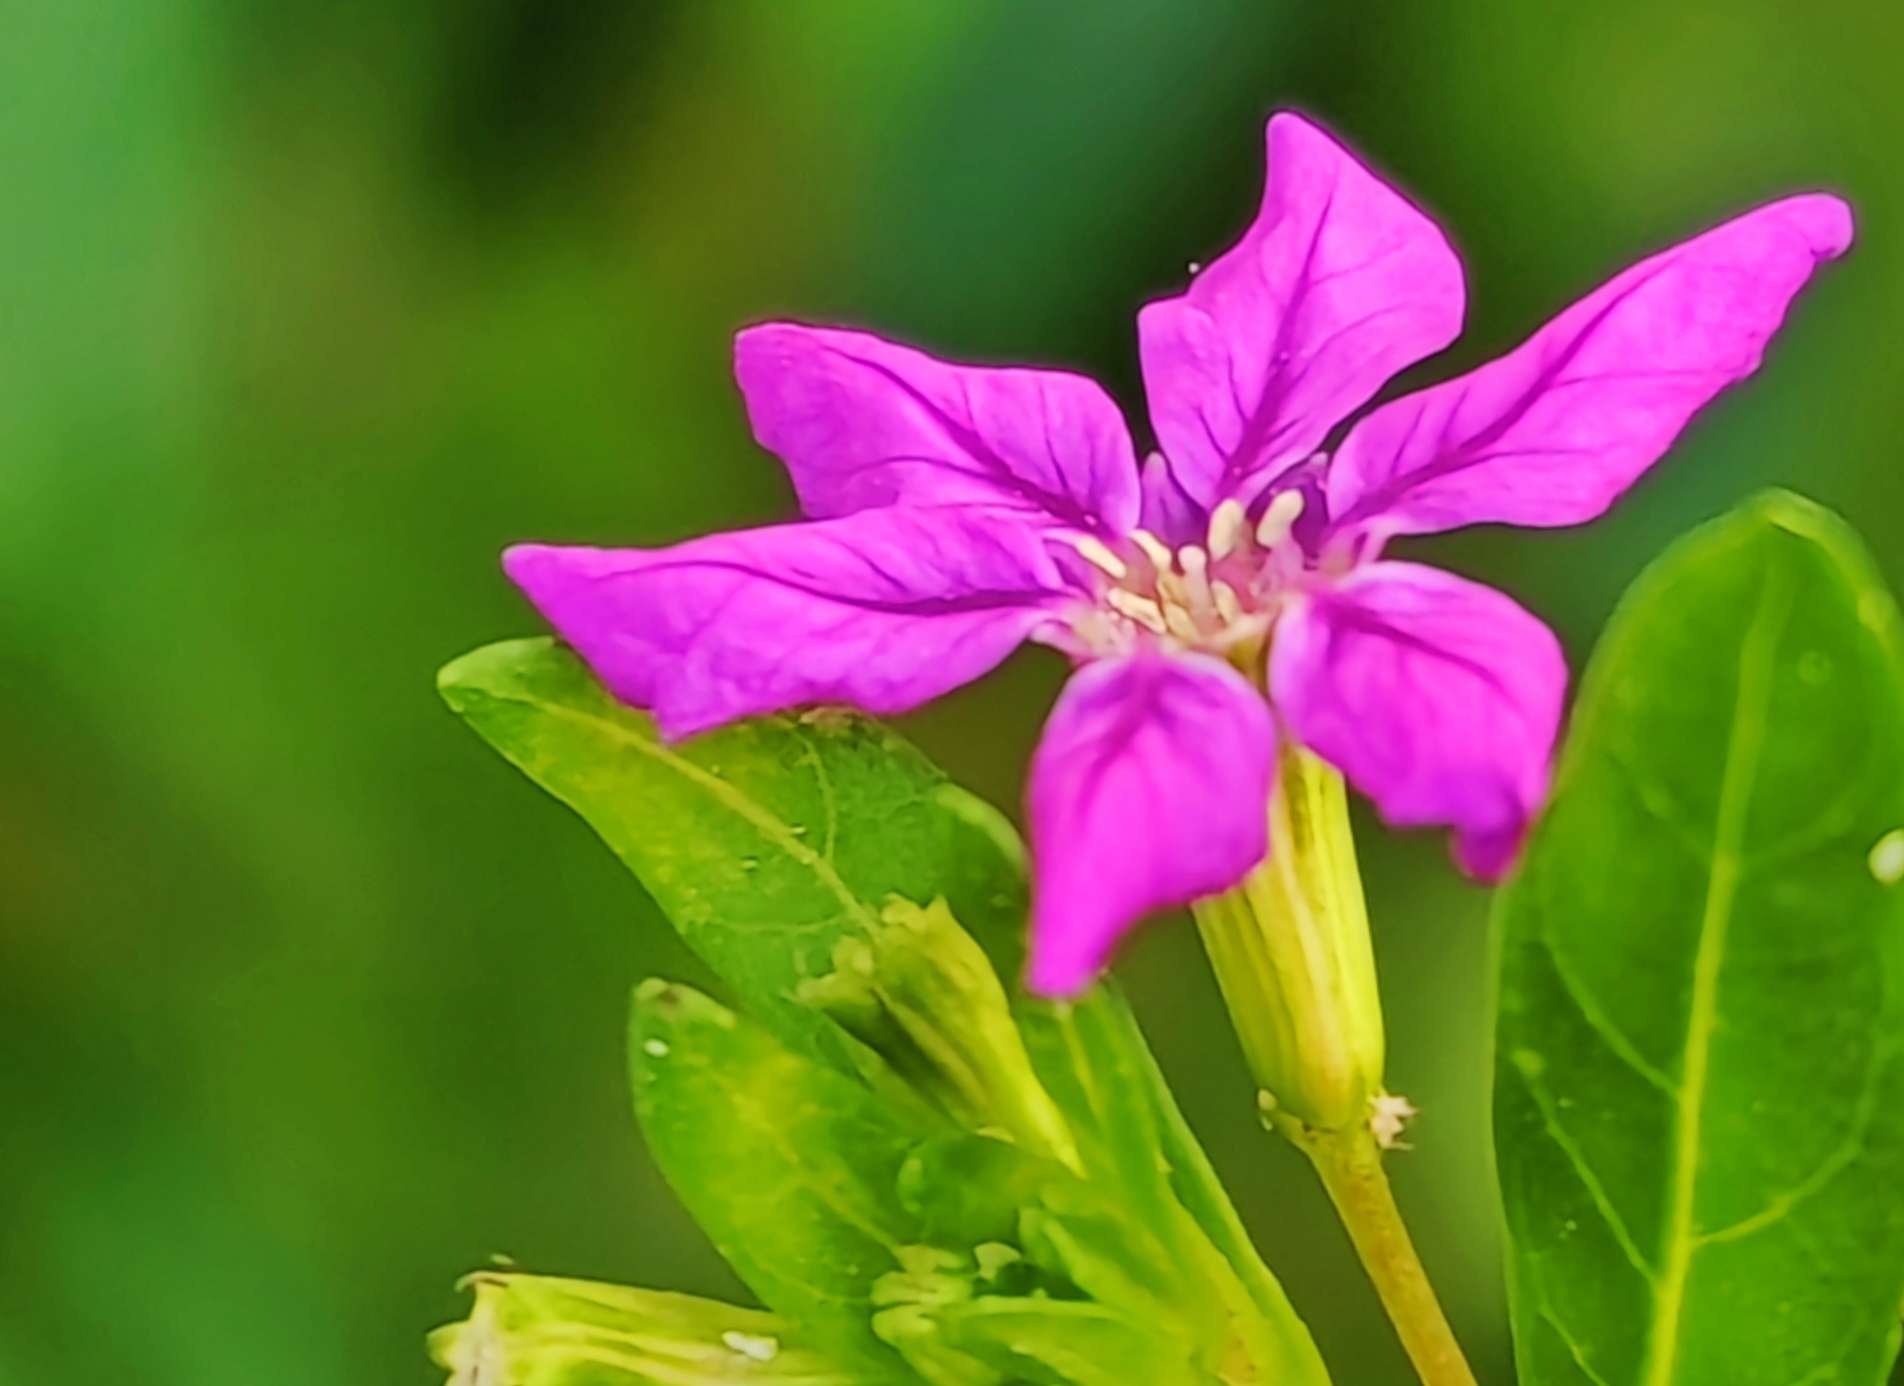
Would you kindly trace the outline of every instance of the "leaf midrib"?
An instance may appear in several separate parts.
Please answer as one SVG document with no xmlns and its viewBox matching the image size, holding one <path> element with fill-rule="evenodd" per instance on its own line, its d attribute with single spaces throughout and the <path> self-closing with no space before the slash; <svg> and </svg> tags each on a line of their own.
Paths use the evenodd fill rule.
<svg viewBox="0 0 1904 1386">
<path fill-rule="evenodd" d="M 1774 565 L 1769 571 L 1740 654 L 1738 687 L 1728 741 L 1688 1012 L 1686 1045 L 1682 1062 L 1669 1193 L 1670 1218 L 1658 1293 L 1642 1386 L 1671 1386 L 1677 1361 L 1687 1282 L 1698 1245 L 1693 1228 L 1699 1159 L 1699 1139 L 1710 1072 L 1712 1034 L 1716 1027 L 1718 986 L 1742 864 L 1747 814 L 1762 751 L 1771 693 L 1772 656 L 1792 606 L 1792 593 Z"/>
<path fill-rule="evenodd" d="M 811 872 L 841 901 L 844 911 L 864 928 L 870 929 L 875 922 L 872 913 L 827 860 L 792 833 L 791 826 L 727 782 L 609 720 L 561 704 L 530 698 L 517 700 L 556 716 L 600 731 L 679 774 L 749 824 Z"/>
</svg>

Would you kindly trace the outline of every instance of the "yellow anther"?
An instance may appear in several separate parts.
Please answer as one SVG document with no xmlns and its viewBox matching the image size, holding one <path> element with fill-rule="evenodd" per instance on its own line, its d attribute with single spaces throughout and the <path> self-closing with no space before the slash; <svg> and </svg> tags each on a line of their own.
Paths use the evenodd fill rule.
<svg viewBox="0 0 1904 1386">
<path fill-rule="evenodd" d="M 1234 588 L 1228 583 L 1219 579 L 1211 584 L 1212 601 L 1221 620 L 1227 625 L 1235 622 L 1240 619 L 1242 612 L 1240 600 Z"/>
<path fill-rule="evenodd" d="M 1201 633 L 1192 617 L 1183 607 L 1173 604 L 1162 609 L 1169 633 L 1188 644 L 1196 642 L 1201 638 Z"/>
<path fill-rule="evenodd" d="M 1142 552 L 1159 574 L 1172 571 L 1172 556 L 1170 551 L 1157 537 L 1146 530 L 1140 528 L 1131 531 L 1129 538 Z"/>
<path fill-rule="evenodd" d="M 1163 611 L 1157 602 L 1122 589 L 1113 589 L 1105 593 L 1104 599 L 1114 610 L 1158 634 L 1165 634 L 1168 630 Z"/>
<path fill-rule="evenodd" d="M 1221 560 L 1236 549 L 1247 531 L 1247 517 L 1244 505 L 1238 499 L 1230 498 L 1219 503 L 1211 513 L 1208 529 L 1208 552 L 1211 558 Z"/>
<path fill-rule="evenodd" d="M 1120 580 L 1129 575 L 1128 565 L 1097 537 L 1086 534 L 1071 534 L 1064 537 L 1086 561 L 1115 580 Z"/>
<path fill-rule="evenodd" d="M 1256 532 L 1257 541 L 1265 548 L 1274 548 L 1288 538 L 1294 523 L 1300 516 L 1305 506 L 1304 496 L 1300 492 L 1291 490 L 1280 493 L 1272 500 L 1259 521 Z"/>
</svg>

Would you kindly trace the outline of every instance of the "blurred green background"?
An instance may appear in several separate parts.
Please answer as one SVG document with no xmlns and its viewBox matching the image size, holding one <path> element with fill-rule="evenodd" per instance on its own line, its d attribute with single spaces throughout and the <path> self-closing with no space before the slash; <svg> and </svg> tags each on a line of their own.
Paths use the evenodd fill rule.
<svg viewBox="0 0 1904 1386">
<path fill-rule="evenodd" d="M 1471 333 L 1437 371 L 1489 356 L 1634 256 L 1782 190 L 1829 185 L 1859 204 L 1863 244 L 1805 298 L 1761 377 L 1710 414 L 1611 519 L 1579 532 L 1466 534 L 1434 545 L 1439 561 L 1506 587 L 1554 620 L 1578 661 L 1624 583 L 1671 536 L 1765 482 L 1788 483 L 1845 511 L 1904 577 L 1898 325 L 1904 318 L 1898 10 L 1870 3 L 1416 3 L 1373 10 L 1297 3 L 658 0 L 73 0 L 10 6 L 0 76 L 0 1266 L 0 1382 L 306 1386 L 435 1380 L 420 1335 L 463 1309 L 454 1278 L 501 1251 L 534 1268 L 727 1294 L 733 1283 L 650 1169 L 627 1113 L 620 1052 L 626 988 L 649 972 L 704 977 L 606 850 L 447 716 L 431 688 L 435 667 L 473 644 L 538 628 L 494 566 L 512 539 L 653 543 L 788 513 L 778 467 L 751 444 L 727 369 L 731 331 L 772 314 L 862 324 L 954 357 L 1067 364 L 1107 379 L 1142 427 L 1131 315 L 1229 242 L 1259 196 L 1262 117 L 1287 104 L 1321 115 L 1445 221 L 1470 264 Z M 1392 837 L 1362 823 L 1393 1032 L 1392 1083 L 1426 1109 L 1396 1178 L 1486 1379 L 1508 1378 L 1486 1135 L 1487 898 L 1452 874 L 1439 839 Z M 1342 1240 L 1294 1159 L 1255 1130 L 1248 1087 L 1190 933 L 1179 921 L 1150 931 L 1122 967 L 1185 1103 L 1346 1385 L 1407 1379 Z M 906 725 L 958 778 L 1010 805 L 1059 667 L 1034 653 Z"/>
</svg>

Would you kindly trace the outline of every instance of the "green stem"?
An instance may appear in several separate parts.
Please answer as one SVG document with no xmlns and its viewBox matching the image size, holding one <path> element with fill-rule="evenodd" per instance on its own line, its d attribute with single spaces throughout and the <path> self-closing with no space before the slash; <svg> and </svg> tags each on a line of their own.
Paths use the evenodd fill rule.
<svg viewBox="0 0 1904 1386">
<path fill-rule="evenodd" d="M 1321 1132 L 1284 1118 L 1275 1125 L 1311 1159 L 1423 1386 L 1476 1386 L 1476 1379 L 1444 1314 L 1397 1207 L 1374 1136 L 1364 1127 Z"/>
<path fill-rule="evenodd" d="M 1265 861 L 1233 889 L 1195 903 L 1193 912 L 1259 1093 L 1259 1103 L 1270 1126 L 1304 1151 L 1316 1168 L 1424 1386 L 1475 1386 L 1475 1379 L 1443 1314 L 1389 1189 L 1373 1122 L 1383 1112 L 1384 1029 L 1367 918 L 1342 778 L 1333 768 L 1299 748 L 1284 748 L 1268 812 L 1269 853 Z"/>
</svg>

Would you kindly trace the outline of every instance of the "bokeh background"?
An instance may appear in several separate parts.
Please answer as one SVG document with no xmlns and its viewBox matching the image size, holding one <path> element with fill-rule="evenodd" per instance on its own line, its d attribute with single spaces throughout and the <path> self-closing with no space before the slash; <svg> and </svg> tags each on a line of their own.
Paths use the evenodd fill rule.
<svg viewBox="0 0 1904 1386">
<path fill-rule="evenodd" d="M 1904 577 L 1898 327 L 1904 321 L 1903 18 L 1869 0 L 1608 0 L 1588 7 L 1426 0 L 1391 6 L 1006 0 L 76 0 L 9 6 L 0 59 L 0 1382 L 233 1386 L 432 1382 L 421 1333 L 462 1310 L 454 1279 L 500 1251 L 531 1267 L 724 1294 L 734 1284 L 651 1170 L 628 1115 L 619 1053 L 627 986 L 648 973 L 704 977 L 606 850 L 454 722 L 433 695 L 434 668 L 473 644 L 538 628 L 494 564 L 512 539 L 654 543 L 788 513 L 788 488 L 747 434 L 726 359 L 735 327 L 774 314 L 863 324 L 954 357 L 1067 364 L 1107 379 L 1142 427 L 1131 314 L 1226 244 L 1256 205 L 1264 114 L 1286 104 L 1321 115 L 1446 221 L 1471 267 L 1471 333 L 1435 370 L 1476 362 L 1636 255 L 1780 191 L 1828 185 L 1859 204 L 1863 244 L 1806 296 L 1761 377 L 1710 413 L 1611 519 L 1577 532 L 1478 532 L 1436 542 L 1436 559 L 1518 593 L 1584 657 L 1618 590 L 1673 535 L 1764 483 L 1790 484 L 1849 513 L 1895 578 Z M 1396 1176 L 1454 1316 L 1490 1382 L 1509 1379 L 1486 1131 L 1487 899 L 1448 869 L 1442 844 L 1362 823 L 1393 1033 L 1392 1082 L 1426 1109 Z M 1153 928 L 1122 968 L 1186 1105 L 1345 1384 L 1407 1379 L 1341 1238 L 1295 1160 L 1254 1128 L 1249 1088 L 1187 927 Z M 1009 806 L 1059 666 L 1037 653 L 906 724 L 956 776 Z"/>
</svg>

